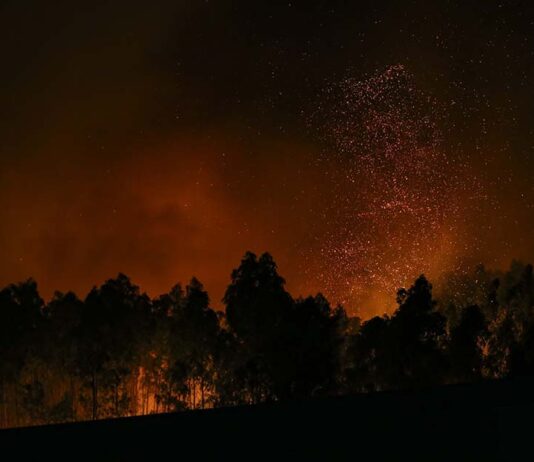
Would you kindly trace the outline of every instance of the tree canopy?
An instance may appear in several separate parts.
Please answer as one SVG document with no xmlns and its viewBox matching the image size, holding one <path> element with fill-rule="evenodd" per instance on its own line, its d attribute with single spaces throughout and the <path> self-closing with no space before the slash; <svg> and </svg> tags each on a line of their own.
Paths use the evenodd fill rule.
<svg viewBox="0 0 534 462">
<path fill-rule="evenodd" d="M 478 266 L 472 273 L 450 274 L 436 291 L 424 275 L 396 293 L 397 308 L 390 314 L 364 320 L 349 316 L 342 306 L 334 306 L 321 294 L 295 298 L 285 289 L 285 281 L 271 255 L 247 252 L 232 274 L 223 298 L 224 312 L 213 309 L 207 291 L 196 277 L 183 287 L 177 283 L 166 293 L 151 299 L 123 273 L 92 289 L 84 299 L 71 292 L 55 294 L 46 304 L 39 294 L 36 282 L 32 279 L 0 289 L 0 424 L 5 427 L 255 403 L 380 390 L 410 389 L 448 383 L 471 382 L 485 379 L 534 374 L 534 280 L 532 266 L 514 262 L 508 271 L 494 272 Z"/>
</svg>

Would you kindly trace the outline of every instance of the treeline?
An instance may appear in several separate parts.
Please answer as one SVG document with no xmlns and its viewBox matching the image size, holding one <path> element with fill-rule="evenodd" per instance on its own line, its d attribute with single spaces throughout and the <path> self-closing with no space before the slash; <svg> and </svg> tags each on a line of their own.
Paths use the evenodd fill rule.
<svg viewBox="0 0 534 462">
<path fill-rule="evenodd" d="M 122 274 L 91 290 L 83 301 L 73 293 L 58 293 L 45 305 L 33 280 L 5 287 L 0 292 L 0 423 L 4 427 L 70 421 L 311 397 L 472 381 L 534 373 L 534 283 L 532 266 L 514 263 L 508 272 L 496 273 L 480 267 L 470 274 L 451 274 L 435 300 L 430 283 L 421 275 L 409 289 L 400 289 L 397 294 L 398 309 L 390 316 L 375 317 L 364 322 L 348 316 L 342 307 L 332 307 L 322 295 L 293 300 L 271 256 L 247 253 L 233 273 L 224 297 L 225 313 L 211 309 L 209 298 L 201 283 L 194 277 L 184 289 L 178 284 L 168 293 L 152 300 Z"/>
</svg>

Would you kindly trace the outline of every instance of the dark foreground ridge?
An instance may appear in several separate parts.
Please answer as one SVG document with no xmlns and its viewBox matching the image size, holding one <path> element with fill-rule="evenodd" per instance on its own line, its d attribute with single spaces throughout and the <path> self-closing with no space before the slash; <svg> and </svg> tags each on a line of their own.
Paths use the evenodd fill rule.
<svg viewBox="0 0 534 462">
<path fill-rule="evenodd" d="M 371 393 L 344 397 L 247 406 L 86 422 L 4 430 L 0 431 L 0 443 L 5 450 L 13 450 L 22 456 L 32 450 L 42 457 L 58 459 L 131 460 L 177 460 L 193 457 L 199 460 L 219 458 L 223 460 L 244 459 L 254 460 L 268 457 L 297 460 L 309 459 L 344 460 L 447 460 L 491 461 L 496 460 L 528 460 L 533 452 L 532 444 L 534 405 L 534 378 L 485 382 L 475 385 L 454 385 L 415 391 Z"/>
</svg>

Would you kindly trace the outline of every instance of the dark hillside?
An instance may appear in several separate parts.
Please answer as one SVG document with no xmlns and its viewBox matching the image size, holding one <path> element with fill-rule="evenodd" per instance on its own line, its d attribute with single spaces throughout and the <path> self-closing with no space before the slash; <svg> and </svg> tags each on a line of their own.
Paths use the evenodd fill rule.
<svg viewBox="0 0 534 462">
<path fill-rule="evenodd" d="M 433 388 L 417 392 L 388 392 L 329 399 L 323 399 L 157 415 L 6 430 L 0 432 L 2 447 L 23 455 L 32 451 L 47 460 L 90 458 L 94 460 L 183 460 L 192 458 L 203 460 L 261 459 L 268 458 L 300 460 L 318 459 L 327 460 L 464 460 L 477 461 L 530 459 L 534 394 L 534 379 L 484 382 L 477 385 L 462 385 Z"/>
</svg>

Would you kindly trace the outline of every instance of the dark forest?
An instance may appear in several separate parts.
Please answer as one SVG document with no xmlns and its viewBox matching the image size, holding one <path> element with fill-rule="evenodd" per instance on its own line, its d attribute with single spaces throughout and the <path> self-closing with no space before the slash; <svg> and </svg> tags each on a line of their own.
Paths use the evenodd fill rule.
<svg viewBox="0 0 534 462">
<path fill-rule="evenodd" d="M 33 279 L 7 286 L 0 291 L 1 427 L 22 426 L 268 402 L 386 390 L 421 389 L 433 385 L 476 382 L 488 379 L 531 375 L 534 371 L 534 278 L 532 266 L 514 262 L 507 272 L 494 272 L 478 266 L 471 274 L 451 274 L 438 295 L 433 292 L 432 284 L 421 274 L 410 287 L 398 289 L 394 313 L 365 320 L 348 316 L 343 306 L 332 306 L 322 294 L 294 299 L 288 292 L 270 253 L 258 256 L 248 251 L 232 275 L 223 300 L 225 311 L 215 311 L 201 282 L 194 277 L 186 286 L 176 285 L 167 293 L 151 299 L 123 273 L 92 289 L 83 300 L 73 293 L 57 293 L 45 304 Z"/>
</svg>

